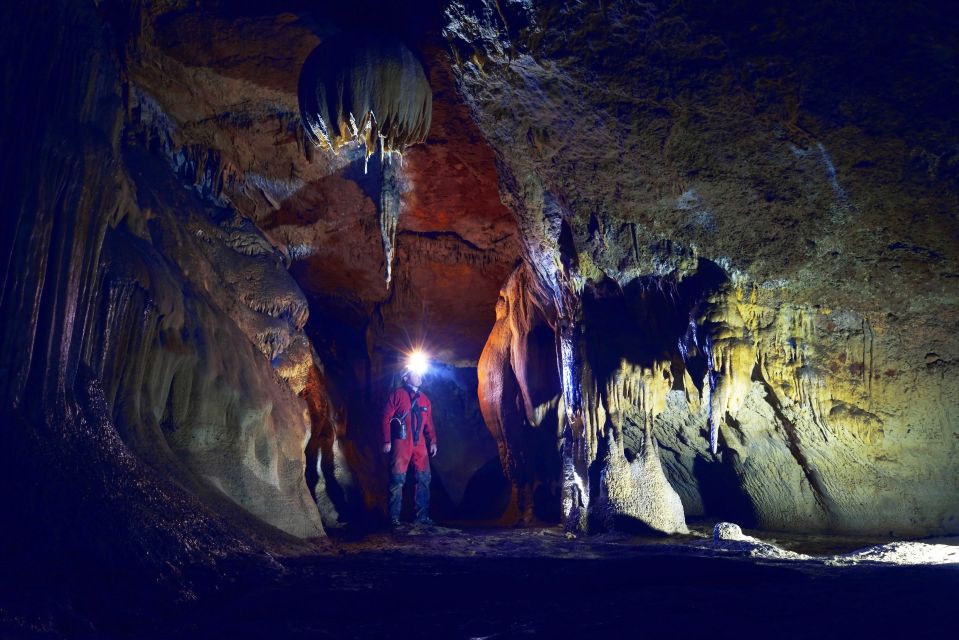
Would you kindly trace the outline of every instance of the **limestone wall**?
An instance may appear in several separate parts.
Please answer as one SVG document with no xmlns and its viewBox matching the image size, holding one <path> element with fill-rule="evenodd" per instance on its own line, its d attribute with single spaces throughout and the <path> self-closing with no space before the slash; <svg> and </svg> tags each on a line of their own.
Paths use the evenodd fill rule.
<svg viewBox="0 0 959 640">
<path fill-rule="evenodd" d="M 478 125 L 498 155 L 502 196 L 517 215 L 525 260 L 551 311 L 562 391 L 559 431 L 567 448 L 566 512 L 597 494 L 593 464 L 602 459 L 605 433 L 622 429 L 627 457 L 640 450 L 643 428 L 652 423 L 666 474 L 691 514 L 724 512 L 767 528 L 914 533 L 957 531 L 957 503 L 956 290 L 959 191 L 955 118 L 939 117 L 956 95 L 950 69 L 956 59 L 931 43 L 953 38 L 940 13 L 923 6 L 881 2 L 866 12 L 849 5 L 810 2 L 797 9 L 753 1 L 724 7 L 708 3 L 499 3 L 451 2 L 444 24 L 457 81 Z M 502 329 L 494 329 L 487 350 L 503 354 Z M 903 26 L 927 35 L 927 39 L 903 37 Z M 498 413 L 510 412 L 515 393 L 510 391 Z M 698 279 L 699 293 L 683 292 L 684 283 Z"/>
</svg>

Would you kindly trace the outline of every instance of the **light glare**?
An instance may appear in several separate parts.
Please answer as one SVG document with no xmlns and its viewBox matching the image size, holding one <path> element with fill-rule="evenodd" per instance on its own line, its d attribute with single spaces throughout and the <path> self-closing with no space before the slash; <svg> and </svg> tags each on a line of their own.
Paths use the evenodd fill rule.
<svg viewBox="0 0 959 640">
<path fill-rule="evenodd" d="M 407 361 L 407 368 L 410 372 L 421 376 L 425 375 L 429 368 L 429 360 L 427 355 L 423 351 L 417 350 L 409 354 Z"/>
</svg>

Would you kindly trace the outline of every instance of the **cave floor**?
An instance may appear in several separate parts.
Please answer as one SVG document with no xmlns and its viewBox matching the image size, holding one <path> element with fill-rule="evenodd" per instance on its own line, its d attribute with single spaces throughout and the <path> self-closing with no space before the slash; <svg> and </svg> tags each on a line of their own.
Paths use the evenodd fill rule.
<svg viewBox="0 0 959 640">
<path fill-rule="evenodd" d="M 360 553 L 376 551 L 401 551 L 406 553 L 466 557 L 510 557 L 514 556 L 598 558 L 608 556 L 645 555 L 651 553 L 682 553 L 686 545 L 711 538 L 714 521 L 688 522 L 690 534 L 666 536 L 615 533 L 567 537 L 559 526 L 545 526 L 525 528 L 505 528 L 468 523 L 463 526 L 442 526 L 423 527 L 405 523 L 395 531 L 355 532 L 346 529 L 329 531 L 332 549 L 341 554 Z M 747 529 L 743 532 L 793 552 L 819 556 L 845 553 L 866 547 L 891 542 L 896 539 L 878 536 L 852 535 L 806 534 L 783 532 L 770 532 Z M 950 541 L 959 546 L 959 536 Z"/>
<path fill-rule="evenodd" d="M 702 635 L 744 638 L 766 633 L 782 637 L 910 637 L 953 636 L 959 625 L 953 608 L 959 590 L 959 564 L 912 566 L 869 564 L 842 567 L 828 566 L 820 560 L 788 561 L 705 554 L 693 545 L 707 537 L 705 527 L 694 527 L 690 536 L 655 539 L 616 534 L 568 539 L 559 528 L 503 529 L 466 529 L 405 527 L 395 532 L 358 534 L 333 533 L 325 554 L 279 559 L 285 569 L 276 579 L 241 581 L 213 596 L 206 597 L 157 623 L 112 628 L 110 637 L 164 638 L 243 637 L 310 638 L 424 638 L 635 637 L 664 632 L 680 638 Z M 858 543 L 857 539 L 793 536 L 790 543 L 837 553 L 848 551 Z"/>
</svg>

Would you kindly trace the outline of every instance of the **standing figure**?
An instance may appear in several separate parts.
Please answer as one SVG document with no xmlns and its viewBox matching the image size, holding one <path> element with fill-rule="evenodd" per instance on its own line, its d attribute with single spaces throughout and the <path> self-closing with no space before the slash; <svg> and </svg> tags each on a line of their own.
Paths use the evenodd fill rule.
<svg viewBox="0 0 959 640">
<path fill-rule="evenodd" d="M 412 461 L 416 476 L 415 505 L 416 509 L 415 520 L 416 524 L 434 524 L 429 515 L 430 484 L 431 477 L 429 457 L 437 454 L 437 447 L 430 400 L 420 389 L 423 381 L 423 375 L 416 371 L 407 370 L 402 377 L 403 384 L 391 392 L 384 410 L 382 422 L 383 452 L 391 455 L 391 472 L 389 488 L 389 514 L 392 527 L 399 525 L 402 502 L 402 493 L 408 468 Z"/>
</svg>

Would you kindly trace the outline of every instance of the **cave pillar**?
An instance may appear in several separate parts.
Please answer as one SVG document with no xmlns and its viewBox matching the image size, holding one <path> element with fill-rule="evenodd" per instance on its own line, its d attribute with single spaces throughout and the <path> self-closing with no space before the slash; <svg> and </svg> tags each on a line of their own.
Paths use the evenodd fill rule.
<svg viewBox="0 0 959 640">
<path fill-rule="evenodd" d="M 571 532 L 586 532 L 591 492 L 589 470 L 596 457 L 597 445 L 596 436 L 606 415 L 599 415 L 603 408 L 592 391 L 591 376 L 586 359 L 581 305 L 578 296 L 571 293 L 564 297 L 563 309 L 556 326 L 556 343 L 557 361 L 562 389 L 562 398 L 560 418 L 563 422 L 561 451 L 562 469 L 562 513 L 564 529 Z M 587 391 L 584 395 L 584 382 Z"/>
</svg>

